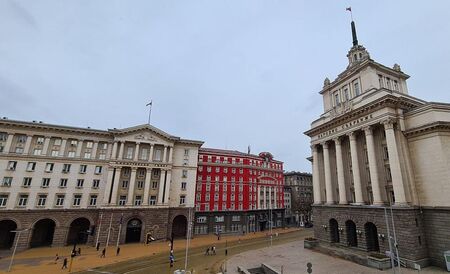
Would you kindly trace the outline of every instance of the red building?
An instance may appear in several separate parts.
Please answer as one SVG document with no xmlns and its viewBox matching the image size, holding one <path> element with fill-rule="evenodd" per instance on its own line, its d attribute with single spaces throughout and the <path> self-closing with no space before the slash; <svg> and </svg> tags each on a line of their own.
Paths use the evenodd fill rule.
<svg viewBox="0 0 450 274">
<path fill-rule="evenodd" d="M 273 227 L 283 227 L 284 201 L 284 192 L 283 163 L 275 160 L 269 152 L 263 152 L 257 155 L 237 151 L 205 148 L 200 148 L 197 173 L 196 198 L 196 225 L 195 230 L 196 234 L 238 232 L 258 231 L 268 229 L 272 220 Z"/>
</svg>

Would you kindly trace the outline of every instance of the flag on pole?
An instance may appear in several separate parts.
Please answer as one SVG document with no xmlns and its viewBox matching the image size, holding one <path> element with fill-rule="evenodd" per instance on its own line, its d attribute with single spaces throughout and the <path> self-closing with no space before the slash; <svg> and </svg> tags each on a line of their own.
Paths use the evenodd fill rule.
<svg viewBox="0 0 450 274">
<path fill-rule="evenodd" d="M 145 105 L 147 106 L 152 106 L 152 100 L 147 104 Z"/>
<path fill-rule="evenodd" d="M 347 7 L 346 10 L 346 11 L 350 11 L 351 13 L 351 10 L 352 12 L 351 7 Z"/>
</svg>

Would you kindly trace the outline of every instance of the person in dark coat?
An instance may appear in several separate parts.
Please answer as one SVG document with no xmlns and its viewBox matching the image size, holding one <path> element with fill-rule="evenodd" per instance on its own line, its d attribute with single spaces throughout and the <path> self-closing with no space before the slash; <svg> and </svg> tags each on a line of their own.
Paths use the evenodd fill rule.
<svg viewBox="0 0 450 274">
<path fill-rule="evenodd" d="M 120 246 L 118 246 L 116 251 L 116 255 L 117 257 L 120 253 Z"/>
<path fill-rule="evenodd" d="M 62 268 L 60 269 L 67 269 L 67 262 L 68 262 L 67 258 L 64 258 Z"/>
<path fill-rule="evenodd" d="M 101 256 L 101 258 L 105 258 L 106 256 L 106 248 L 103 248 Z"/>
</svg>

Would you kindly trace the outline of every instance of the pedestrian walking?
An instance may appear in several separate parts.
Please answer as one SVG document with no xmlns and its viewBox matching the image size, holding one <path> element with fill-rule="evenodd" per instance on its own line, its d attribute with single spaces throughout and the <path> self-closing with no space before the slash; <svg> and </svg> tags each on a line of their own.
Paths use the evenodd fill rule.
<svg viewBox="0 0 450 274">
<path fill-rule="evenodd" d="M 214 246 L 212 246 L 212 251 L 213 255 L 216 255 L 216 247 Z"/>
<path fill-rule="evenodd" d="M 78 250 L 77 254 L 78 252 L 78 255 L 81 255 L 81 248 L 79 246 Z"/>
<path fill-rule="evenodd" d="M 100 242 L 98 242 L 96 246 L 96 250 L 99 251 L 100 246 Z"/>
<path fill-rule="evenodd" d="M 101 256 L 101 258 L 105 258 L 106 256 L 106 248 L 103 248 Z"/>
<path fill-rule="evenodd" d="M 169 256 L 170 264 L 171 269 L 173 266 L 174 260 L 174 256 L 172 254 Z"/>
<path fill-rule="evenodd" d="M 205 256 L 208 255 L 209 255 L 210 251 L 210 247 L 207 247 L 206 251 L 205 252 Z"/>
<path fill-rule="evenodd" d="M 120 246 L 118 246 L 116 252 L 116 256 L 119 256 L 120 252 Z"/>
<path fill-rule="evenodd" d="M 67 262 L 68 262 L 67 258 L 64 258 L 62 268 L 60 269 L 67 269 Z"/>
<path fill-rule="evenodd" d="M 57 264 L 59 259 L 60 259 L 59 254 L 58 256 L 58 252 L 55 257 L 55 264 Z"/>
</svg>

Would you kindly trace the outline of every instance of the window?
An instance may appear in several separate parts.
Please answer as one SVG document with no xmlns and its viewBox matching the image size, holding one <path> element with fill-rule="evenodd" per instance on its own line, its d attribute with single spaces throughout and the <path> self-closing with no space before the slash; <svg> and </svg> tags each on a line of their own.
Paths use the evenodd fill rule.
<svg viewBox="0 0 450 274">
<path fill-rule="evenodd" d="M 202 172 L 203 170 L 203 166 L 199 166 L 198 169 L 199 172 Z"/>
<path fill-rule="evenodd" d="M 390 78 L 386 78 L 386 84 L 388 89 L 391 89 L 391 82 Z"/>
<path fill-rule="evenodd" d="M 123 196 L 119 196 L 119 204 L 120 206 L 124 206 L 126 204 L 126 200 L 127 196 L 121 195 Z"/>
<path fill-rule="evenodd" d="M 92 158 L 91 157 L 91 153 L 89 152 L 85 152 L 83 158 L 88 159 Z"/>
<path fill-rule="evenodd" d="M 335 106 L 338 106 L 340 104 L 339 95 L 337 91 L 335 94 L 334 92 L 334 102 Z"/>
<path fill-rule="evenodd" d="M 17 162 L 15 161 L 10 161 L 9 160 L 7 169 L 12 171 L 16 170 Z"/>
<path fill-rule="evenodd" d="M 226 173 L 228 172 L 228 168 L 224 167 L 226 168 L 223 168 L 223 172 Z"/>
<path fill-rule="evenodd" d="M 207 219 L 207 217 L 205 216 L 198 216 L 197 219 L 197 223 L 206 223 Z"/>
<path fill-rule="evenodd" d="M 42 153 L 42 149 L 38 148 L 35 148 L 33 151 L 33 155 L 41 155 Z"/>
<path fill-rule="evenodd" d="M 24 151 L 25 150 L 21 147 L 16 147 L 15 149 L 15 153 L 18 154 L 22 154 Z"/>
<path fill-rule="evenodd" d="M 67 156 L 71 158 L 74 158 L 75 156 L 75 151 L 69 151 Z"/>
<path fill-rule="evenodd" d="M 64 178 L 60 179 L 59 187 L 62 188 L 66 188 L 67 186 L 68 179 L 67 178 Z"/>
<path fill-rule="evenodd" d="M 140 206 L 142 203 L 142 196 L 138 195 L 139 196 L 135 196 L 135 198 L 134 205 L 136 206 Z"/>
<path fill-rule="evenodd" d="M 184 149 L 184 156 L 189 156 L 189 149 Z"/>
<path fill-rule="evenodd" d="M 360 89 L 359 84 L 358 82 L 354 82 L 354 92 L 355 96 L 361 95 L 360 94 Z"/>
<path fill-rule="evenodd" d="M 0 133 L 0 141 L 6 141 L 8 136 L 8 134 L 6 133 L 2 133 L 4 132 Z"/>
<path fill-rule="evenodd" d="M 106 155 L 104 151 L 100 151 L 98 158 L 101 160 L 105 160 L 106 159 Z"/>
<path fill-rule="evenodd" d="M 156 161 L 161 161 L 162 155 L 161 156 L 162 152 L 161 149 L 155 149 L 154 154 L 153 160 Z"/>
<path fill-rule="evenodd" d="M 62 171 L 63 173 L 67 173 L 70 172 L 71 166 L 71 164 L 64 164 L 63 167 Z"/>
<path fill-rule="evenodd" d="M 153 172 L 153 176 L 158 177 L 160 173 L 159 169 L 154 169 Z"/>
<path fill-rule="evenodd" d="M 180 199 L 179 202 L 180 200 L 180 205 L 184 205 L 186 201 L 186 196 L 184 195 L 180 195 Z"/>
<path fill-rule="evenodd" d="M 140 181 L 142 180 L 138 181 L 137 182 L 137 187 L 138 189 L 142 189 L 144 186 L 144 181 Z"/>
<path fill-rule="evenodd" d="M 187 183 L 186 182 L 182 182 L 181 185 L 181 190 L 186 190 L 186 185 Z"/>
<path fill-rule="evenodd" d="M 96 179 L 94 179 L 92 184 L 92 188 L 99 188 L 100 180 Z"/>
<path fill-rule="evenodd" d="M 28 194 L 21 194 L 20 196 L 19 194 L 18 205 L 20 207 L 25 207 L 27 204 L 28 198 Z"/>
<path fill-rule="evenodd" d="M 207 168 L 207 172 L 210 173 L 211 171 L 211 167 L 208 166 Z"/>
<path fill-rule="evenodd" d="M 215 216 L 215 222 L 224 222 L 224 216 Z"/>
<path fill-rule="evenodd" d="M 142 160 L 147 160 L 148 158 L 148 149 L 146 148 L 142 148 L 140 158 Z"/>
<path fill-rule="evenodd" d="M 52 150 L 51 152 L 51 156 L 55 157 L 59 156 L 59 151 L 57 150 Z"/>
<path fill-rule="evenodd" d="M 122 183 L 122 188 L 127 188 L 128 186 L 128 180 L 123 180 Z"/>
<path fill-rule="evenodd" d="M 240 221 L 240 215 L 233 215 L 232 217 L 232 221 Z"/>
<path fill-rule="evenodd" d="M 396 91 L 400 90 L 398 88 L 398 84 L 397 80 L 393 80 L 394 86 L 394 90 Z"/>
<path fill-rule="evenodd" d="M 80 165 L 79 173 L 83 173 L 82 174 L 86 173 L 87 169 L 87 165 Z"/>
<path fill-rule="evenodd" d="M 127 147 L 126 154 L 125 158 L 128 159 L 132 159 L 133 155 L 133 147 Z"/>
<path fill-rule="evenodd" d="M 13 178 L 11 177 L 4 177 L 2 182 L 2 186 L 6 187 L 10 187 L 12 183 Z"/>
<path fill-rule="evenodd" d="M 78 141 L 76 140 L 71 140 L 70 143 L 71 148 L 72 147 L 76 147 L 78 143 Z"/>
<path fill-rule="evenodd" d="M 40 194 L 39 196 L 38 194 L 38 198 L 37 205 L 39 207 L 44 207 L 46 203 L 47 195 L 45 194 Z"/>
<path fill-rule="evenodd" d="M 344 88 L 344 92 L 343 90 L 344 94 L 344 99 L 345 101 L 349 101 L 350 99 L 349 92 L 348 88 Z"/>
<path fill-rule="evenodd" d="M 93 142 L 92 141 L 88 141 L 87 143 L 86 141 L 86 148 L 93 148 Z"/>
<path fill-rule="evenodd" d="M 47 163 L 45 168 L 45 172 L 53 172 L 54 164 L 55 163 Z"/>
<path fill-rule="evenodd" d="M 380 88 L 384 87 L 383 75 L 382 77 L 382 75 L 378 75 L 379 80 L 379 84 Z"/>
<path fill-rule="evenodd" d="M 22 186 L 25 187 L 29 187 L 31 186 L 32 178 L 30 177 L 24 177 Z"/>
<path fill-rule="evenodd" d="M 80 194 L 75 194 L 74 197 L 73 202 L 73 206 L 80 206 L 81 202 L 82 195 Z"/>
<path fill-rule="evenodd" d="M 389 155 L 387 146 L 383 146 L 383 150 L 384 160 L 389 160 Z"/>
<path fill-rule="evenodd" d="M 17 139 L 18 143 L 25 143 L 27 139 L 27 136 L 25 135 L 19 135 Z"/>
<path fill-rule="evenodd" d="M 158 182 L 157 181 L 153 181 L 152 184 L 152 189 L 157 189 L 158 185 Z"/>
<path fill-rule="evenodd" d="M 187 178 L 188 172 L 187 170 L 183 170 L 182 173 L 182 178 Z"/>
<path fill-rule="evenodd" d="M 43 178 L 42 180 L 41 187 L 44 188 L 45 188 L 49 187 L 50 182 L 50 178 Z"/>
<path fill-rule="evenodd" d="M 102 172 L 102 166 L 96 166 L 95 169 L 95 174 L 101 174 Z"/>
<path fill-rule="evenodd" d="M 84 183 L 84 179 L 77 179 L 76 189 L 77 188 L 83 188 Z"/>
<path fill-rule="evenodd" d="M 60 138 L 58 138 L 54 140 L 54 145 L 56 146 L 60 146 L 62 141 Z"/>
<path fill-rule="evenodd" d="M 6 194 L 1 194 L 0 197 L 0 207 L 6 207 L 7 201 L 8 199 L 8 195 Z"/>
<path fill-rule="evenodd" d="M 156 196 L 150 196 L 149 201 L 149 205 L 156 205 Z"/>
<path fill-rule="evenodd" d="M 90 197 L 89 206 L 96 206 L 97 200 L 97 195 L 91 195 Z"/>
<path fill-rule="evenodd" d="M 63 194 L 59 194 L 57 195 L 56 196 L 56 206 L 63 206 L 64 204 L 65 195 Z"/>
</svg>

